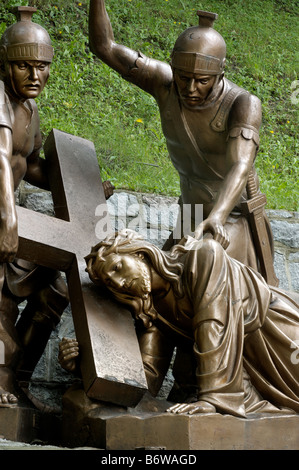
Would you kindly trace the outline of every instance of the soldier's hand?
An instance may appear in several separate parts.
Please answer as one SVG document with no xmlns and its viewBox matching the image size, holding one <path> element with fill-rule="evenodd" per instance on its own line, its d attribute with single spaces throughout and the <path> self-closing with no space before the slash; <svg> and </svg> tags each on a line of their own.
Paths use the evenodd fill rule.
<svg viewBox="0 0 299 470">
<path fill-rule="evenodd" d="M 107 200 L 113 195 L 115 187 L 114 186 L 109 180 L 102 182 L 102 184 L 103 188 L 106 200 Z"/>
<path fill-rule="evenodd" d="M 79 349 L 78 342 L 74 339 L 67 338 L 63 338 L 59 345 L 59 349 L 58 360 L 62 368 L 63 368 L 69 372 L 75 372 L 77 368 L 77 360 L 79 356 Z"/>
<path fill-rule="evenodd" d="M 218 241 L 222 246 L 226 250 L 229 245 L 230 241 L 226 230 L 222 224 L 219 221 L 207 218 L 197 227 L 194 233 L 194 238 L 200 239 L 207 233 L 211 233 L 214 240 Z"/>
</svg>

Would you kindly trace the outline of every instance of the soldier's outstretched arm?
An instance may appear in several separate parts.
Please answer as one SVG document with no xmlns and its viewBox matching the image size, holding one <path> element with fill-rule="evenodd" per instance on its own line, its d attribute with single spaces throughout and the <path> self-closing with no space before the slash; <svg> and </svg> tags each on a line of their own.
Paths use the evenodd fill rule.
<svg viewBox="0 0 299 470">
<path fill-rule="evenodd" d="M 139 53 L 115 42 L 111 23 L 106 10 L 104 0 L 90 0 L 89 23 L 89 42 L 91 51 L 99 58 L 109 66 L 124 76 L 128 76 L 129 71 L 134 67 Z"/>
</svg>

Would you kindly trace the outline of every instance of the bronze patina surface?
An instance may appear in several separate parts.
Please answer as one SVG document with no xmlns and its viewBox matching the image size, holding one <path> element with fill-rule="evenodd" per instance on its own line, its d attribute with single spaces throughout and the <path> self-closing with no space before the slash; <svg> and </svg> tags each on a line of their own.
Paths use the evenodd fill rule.
<svg viewBox="0 0 299 470">
<path fill-rule="evenodd" d="M 212 239 L 197 240 L 188 236 L 185 245 L 175 245 L 169 253 L 144 240 L 140 234 L 127 229 L 110 236 L 95 246 L 86 258 L 88 274 L 99 289 L 106 287 L 117 301 L 130 309 L 134 318 L 149 391 L 153 398 L 158 394 L 175 351 L 175 359 L 172 369 L 174 383 L 166 402 L 150 398 L 149 394 L 133 409 L 106 408 L 105 404 L 87 398 L 79 387 L 69 390 L 64 398 L 65 438 L 71 442 L 72 438 L 67 430 L 67 423 L 72 421 L 73 442 L 80 438 L 103 445 L 104 438 L 107 448 L 133 449 L 143 445 L 164 446 L 169 449 L 261 449 L 298 448 L 297 436 L 292 434 L 298 432 L 299 388 L 298 364 L 292 353 L 299 333 L 299 311 L 298 296 L 268 285 L 258 272 L 228 256 L 219 243 Z M 60 346 L 60 363 L 64 368 L 74 370 L 81 353 L 75 340 L 64 339 Z M 282 438 L 273 438 L 273 425 L 283 432 L 290 431 Z M 223 430 L 228 424 L 227 440 Z"/>
<path fill-rule="evenodd" d="M 174 413 L 195 413 L 218 412 L 243 417 L 260 412 L 283 413 L 289 410 L 299 413 L 299 368 L 291 353 L 299 334 L 299 306 L 292 294 L 268 285 L 258 272 L 230 257 L 217 241 L 206 239 L 198 241 L 190 236 L 185 245 L 177 245 L 168 253 L 146 241 L 136 232 L 124 230 L 99 243 L 86 259 L 90 277 L 98 286 L 105 284 L 118 301 L 129 306 L 136 320 L 136 328 L 150 392 L 154 395 L 159 391 L 175 347 L 177 351 L 173 369 L 177 387 L 170 392 L 171 399 L 186 402 L 174 406 L 170 411 Z"/>
<path fill-rule="evenodd" d="M 184 414 L 176 415 L 163 411 L 172 404 L 164 400 L 151 398 L 146 394 L 136 408 L 123 409 L 102 404 L 97 405 L 79 390 L 74 388 L 67 391 L 64 397 L 64 411 L 62 431 L 62 444 L 69 447 L 88 446 L 109 450 L 147 450 L 156 456 L 156 463 L 165 450 L 169 451 L 174 450 L 188 451 L 205 450 L 299 450 L 299 415 L 272 415 L 268 413 L 258 416 L 252 415 L 246 418 L 238 418 L 230 415 L 212 414 L 200 414 L 192 415 Z M 196 454 L 197 460 L 201 458 L 200 454 Z"/>
<path fill-rule="evenodd" d="M 36 8 L 30 7 L 17 7 L 16 12 L 18 21 L 6 29 L 0 41 L 0 140 L 1 144 L 0 161 L 1 168 L 0 177 L 1 196 L 0 207 L 1 224 L 0 235 L 1 287 L 0 322 L 0 339 L 5 350 L 5 360 L 0 369 L 0 407 L 17 404 L 15 373 L 18 380 L 27 383 L 43 351 L 51 332 L 59 321 L 61 315 L 68 303 L 68 295 L 66 286 L 55 264 L 65 267 L 67 257 L 57 248 L 56 252 L 47 249 L 46 240 L 41 238 L 47 233 L 47 240 L 55 239 L 55 222 L 53 226 L 47 226 L 47 219 L 40 219 L 39 215 L 27 212 L 22 216 L 24 209 L 16 210 L 14 193 L 22 179 L 43 189 L 52 190 L 57 217 L 67 220 L 73 219 L 78 207 L 84 209 L 80 216 L 83 230 L 76 232 L 78 247 L 83 235 L 84 223 L 90 234 L 86 239 L 85 251 L 90 239 L 96 235 L 94 225 L 88 224 L 87 219 L 95 218 L 94 210 L 111 195 L 113 188 L 109 181 L 98 189 L 98 184 L 102 185 L 92 145 L 83 144 L 83 152 L 87 150 L 86 161 L 81 156 L 82 141 L 73 139 L 73 163 L 66 159 L 67 167 L 60 164 L 55 143 L 49 151 L 53 151 L 52 161 L 40 157 L 42 142 L 37 106 L 34 100 L 42 91 L 48 80 L 54 52 L 49 35 L 45 29 L 31 20 Z M 94 181 L 95 197 L 86 202 L 79 187 L 85 188 Z M 70 242 L 72 238 L 68 231 L 75 227 L 69 223 L 56 235 Z M 87 182 L 84 171 L 89 154 L 94 177 Z M 39 240 L 36 245 L 24 244 L 25 226 L 32 235 L 31 242 Z M 73 138 L 63 138 L 57 130 L 60 146 L 68 145 Z M 25 298 L 28 302 L 19 319 L 18 306 Z M 77 184 L 75 174 L 83 175 Z M 56 264 L 52 258 L 56 256 L 61 258 Z M 45 260 L 38 265 L 37 259 Z M 50 148 L 50 137 L 46 145 Z M 54 141 L 55 130 L 51 135 Z M 56 218 L 56 226 L 60 225 Z"/>
<path fill-rule="evenodd" d="M 252 175 L 256 188 L 256 195 L 260 194 L 259 183 L 254 164 L 259 145 L 259 132 L 262 116 L 260 99 L 225 78 L 226 46 L 224 39 L 213 27 L 218 14 L 198 10 L 199 24 L 183 31 L 174 44 L 170 64 L 148 57 L 117 42 L 105 6 L 104 0 L 90 0 L 90 47 L 95 54 L 124 78 L 152 95 L 155 99 L 160 111 L 161 123 L 170 157 L 180 177 L 181 195 L 181 205 L 191 204 L 194 211 L 197 204 L 203 205 L 203 220 L 197 227 L 193 226 L 195 237 L 200 238 L 205 232 L 211 232 L 215 240 L 219 241 L 232 257 L 254 268 L 259 269 L 269 284 L 276 286 L 278 282 L 273 269 L 272 250 L 273 241 L 270 227 L 263 206 L 258 207 L 262 211 L 263 223 L 255 217 L 250 217 L 250 225 L 241 205 L 251 197 L 247 190 L 248 177 Z M 172 240 L 165 245 L 166 250 L 171 246 Z"/>
<path fill-rule="evenodd" d="M 33 370 L 41 355 L 52 331 L 60 320 L 60 317 L 68 303 L 67 289 L 58 271 L 36 266 L 31 260 L 25 261 L 16 257 L 18 249 L 18 224 L 14 193 L 22 180 L 44 189 L 49 189 L 49 182 L 44 159 L 40 157 L 42 138 L 39 123 L 39 116 L 35 98 L 40 95 L 48 80 L 54 52 L 49 35 L 45 29 L 31 20 L 32 15 L 37 9 L 29 7 L 19 7 L 17 11 L 18 21 L 6 29 L 0 40 L 0 215 L 1 222 L 0 233 L 0 288 L 1 292 L 0 315 L 0 338 L 5 350 L 5 361 L 0 367 L 0 407 L 15 406 L 21 396 L 16 384 L 16 371 L 20 380 L 28 382 Z M 20 317 L 18 305 L 26 299 L 27 303 Z"/>
<path fill-rule="evenodd" d="M 147 387 L 133 322 L 130 313 L 117 305 L 94 288 L 85 270 L 84 254 L 95 241 L 111 231 L 106 201 L 102 185 L 95 151 L 92 142 L 53 129 L 44 146 L 55 211 L 57 218 L 51 217 L 19 207 L 18 211 L 19 225 L 19 254 L 22 258 L 32 260 L 36 263 L 66 272 L 69 293 L 76 334 L 82 349 L 81 371 L 86 392 L 88 396 L 102 400 L 131 406 L 139 401 Z M 97 216 L 96 211 L 99 207 L 101 215 Z"/>
</svg>

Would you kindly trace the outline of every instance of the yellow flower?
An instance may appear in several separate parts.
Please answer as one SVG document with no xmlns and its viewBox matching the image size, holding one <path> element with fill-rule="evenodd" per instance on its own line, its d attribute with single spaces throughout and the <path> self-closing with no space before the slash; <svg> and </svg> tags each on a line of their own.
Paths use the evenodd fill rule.
<svg viewBox="0 0 299 470">
<path fill-rule="evenodd" d="M 68 108 L 72 108 L 73 106 L 73 104 L 65 101 L 63 101 L 63 105 Z"/>
<path fill-rule="evenodd" d="M 273 134 L 275 132 L 272 130 L 269 132 Z"/>
<path fill-rule="evenodd" d="M 143 120 L 140 118 L 138 118 L 138 120 L 137 118 L 135 122 L 139 123 L 143 123 Z"/>
</svg>

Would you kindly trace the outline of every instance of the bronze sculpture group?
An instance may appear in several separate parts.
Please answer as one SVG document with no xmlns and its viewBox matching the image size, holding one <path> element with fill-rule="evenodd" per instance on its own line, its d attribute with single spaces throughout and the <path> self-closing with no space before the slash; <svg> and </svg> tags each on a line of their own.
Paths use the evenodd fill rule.
<svg viewBox="0 0 299 470">
<path fill-rule="evenodd" d="M 160 111 L 161 123 L 170 157 L 180 177 L 181 197 L 181 204 L 191 204 L 192 208 L 199 203 L 203 206 L 203 222 L 197 227 L 193 227 L 197 238 L 207 231 L 211 232 L 216 240 L 220 242 L 232 257 L 256 269 L 263 267 L 262 273 L 272 285 L 277 282 L 273 272 L 271 254 L 273 242 L 270 228 L 265 213 L 262 214 L 263 227 L 258 235 L 264 242 L 253 244 L 253 234 L 255 230 L 251 231 L 245 212 L 251 196 L 259 193 L 259 185 L 254 163 L 259 144 L 259 130 L 261 123 L 261 105 L 259 99 L 225 78 L 226 45 L 224 39 L 212 26 L 217 16 L 212 13 L 198 11 L 199 24 L 184 31 L 178 38 L 173 48 L 170 65 L 147 57 L 140 53 L 117 43 L 114 39 L 112 27 L 103 1 L 90 1 L 90 48 L 103 61 L 118 72 L 126 79 L 152 95 L 155 99 Z M 257 260 L 257 253 L 260 247 L 264 247 Z M 165 249 L 172 245 L 170 240 L 166 245 Z"/>
<path fill-rule="evenodd" d="M 117 301 L 129 307 L 133 314 L 149 390 L 155 396 L 159 390 L 176 349 L 173 373 L 175 381 L 168 399 L 174 404 L 168 411 L 174 413 L 227 413 L 241 417 L 260 412 L 282 413 L 299 412 L 299 387 L 298 366 L 292 362 L 292 346 L 299 337 L 299 307 L 292 295 L 279 290 L 273 267 L 273 241 L 254 164 L 259 144 L 259 130 L 261 123 L 261 105 L 259 99 L 231 82 L 224 77 L 226 50 L 225 41 L 213 27 L 217 14 L 198 11 L 199 24 L 183 32 L 174 45 L 170 65 L 150 58 L 116 43 L 103 0 L 90 0 L 90 47 L 95 54 L 129 81 L 154 96 L 160 111 L 162 127 L 170 157 L 180 177 L 181 204 L 203 205 L 204 220 L 194 230 L 194 237 L 183 234 L 182 240 L 169 239 L 162 251 L 140 238 L 137 233 L 128 230 L 112 235 L 99 243 L 86 258 L 87 270 L 92 281 L 107 290 Z M 0 339 L 5 345 L 5 364 L 0 365 L 0 406 L 17 406 L 20 382 L 29 380 L 49 338 L 68 302 L 67 290 L 60 273 L 16 258 L 18 239 L 14 192 L 22 179 L 42 188 L 49 189 L 45 162 L 39 155 L 42 144 L 37 107 L 34 101 L 47 82 L 53 51 L 48 33 L 30 20 L 34 8 L 19 7 L 20 20 L 5 31 L 0 44 L 0 209 L 1 225 L 0 236 L 1 274 Z M 75 340 L 64 340 L 60 349 L 60 364 L 68 370 L 75 371 L 80 347 Z M 25 299 L 27 304 L 19 319 L 18 304 Z M 256 209 L 259 213 L 258 223 L 255 216 Z"/>
<path fill-rule="evenodd" d="M 158 392 L 169 366 L 175 346 L 177 350 L 173 369 L 177 388 L 170 393 L 171 402 L 179 398 L 187 403 L 175 405 L 169 410 L 179 413 L 183 412 L 196 413 L 219 412 L 245 417 L 248 413 L 281 412 L 285 408 L 299 412 L 298 387 L 298 366 L 290 355 L 290 345 L 295 343 L 299 333 L 299 310 L 295 300 L 280 289 L 268 286 L 263 278 L 254 270 L 230 257 L 217 241 L 208 239 L 198 241 L 190 237 L 184 245 L 177 245 L 169 252 L 165 252 L 145 241 L 138 233 L 125 230 L 99 243 L 86 258 L 88 272 L 93 282 L 107 287 L 118 301 L 129 306 L 135 317 L 140 346 L 150 392 L 154 395 Z"/>
<path fill-rule="evenodd" d="M 0 90 L 1 112 L 0 120 L 1 176 L 1 248 L 1 270 L 0 339 L 5 343 L 5 365 L 0 367 L 0 406 L 15 404 L 18 400 L 20 391 L 16 388 L 16 374 L 20 381 L 28 382 L 52 331 L 58 323 L 61 315 L 68 304 L 67 289 L 60 273 L 16 258 L 18 243 L 18 232 L 14 193 L 22 180 L 44 189 L 49 189 L 45 160 L 39 156 L 42 146 L 42 141 L 37 106 L 34 100 L 42 91 L 47 82 L 54 53 L 48 33 L 39 25 L 31 21 L 31 16 L 35 9 L 23 7 L 18 9 L 19 21 L 8 28 L 2 36 L 0 46 Z M 27 304 L 19 319 L 18 305 L 27 298 Z"/>
<path fill-rule="evenodd" d="M 0 211 L 1 225 L 0 264 L 1 268 L 0 285 L 1 298 L 0 307 L 0 339 L 5 345 L 5 364 L 0 366 L 0 406 L 8 406 L 16 404 L 23 395 L 18 384 L 27 387 L 34 369 L 44 350 L 50 335 L 57 325 L 63 312 L 68 304 L 68 290 L 60 272 L 17 258 L 18 240 L 18 232 L 14 193 L 22 180 L 43 189 L 50 190 L 46 160 L 40 157 L 42 142 L 38 110 L 34 99 L 39 96 L 47 82 L 54 53 L 49 35 L 45 29 L 32 21 L 32 16 L 36 9 L 29 7 L 18 7 L 17 12 L 18 22 L 7 28 L 0 41 L 0 150 L 0 190 L 1 196 Z M 113 193 L 113 186 L 106 180 L 103 184 L 106 199 Z M 19 317 L 19 306 L 25 299 L 27 304 Z"/>
</svg>

